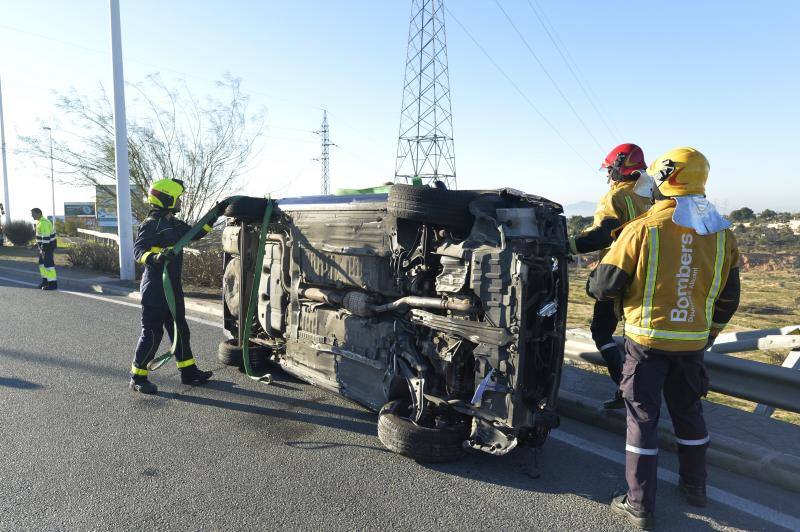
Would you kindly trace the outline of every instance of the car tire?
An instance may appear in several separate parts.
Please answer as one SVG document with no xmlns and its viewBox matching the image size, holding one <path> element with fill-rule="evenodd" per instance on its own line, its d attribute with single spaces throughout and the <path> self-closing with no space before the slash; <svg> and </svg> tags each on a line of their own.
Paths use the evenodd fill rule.
<svg viewBox="0 0 800 532">
<path fill-rule="evenodd" d="M 408 400 L 398 400 L 387 403 L 380 411 L 378 422 L 378 436 L 383 445 L 391 451 L 424 463 L 438 463 L 458 460 L 464 456 L 463 442 L 468 438 L 470 427 L 465 421 L 445 428 L 431 428 L 418 425 L 402 415 L 403 410 L 408 408 Z"/>
<path fill-rule="evenodd" d="M 469 203 L 481 193 L 477 191 L 470 191 L 448 190 L 421 186 L 401 185 L 392 185 L 388 195 L 387 206 L 389 213 L 399 218 L 430 224 L 456 228 L 471 228 L 474 218 L 469 211 Z"/>
<path fill-rule="evenodd" d="M 226 340 L 219 343 L 218 352 L 217 356 L 219 361 L 224 364 L 230 366 L 241 366 L 243 361 L 242 356 L 242 347 L 236 343 L 236 339 L 229 339 L 231 340 Z"/>
<path fill-rule="evenodd" d="M 219 343 L 218 352 L 217 356 L 219 361 L 227 366 L 243 367 L 243 351 L 242 346 L 237 344 L 237 340 L 233 339 L 229 339 Z M 250 364 L 252 372 L 264 372 L 268 367 L 270 350 L 260 345 L 250 345 L 249 350 Z"/>
<path fill-rule="evenodd" d="M 248 221 L 258 221 L 262 220 L 269 200 L 265 198 L 251 197 L 240 197 L 227 206 L 224 212 L 225 216 Z"/>
</svg>

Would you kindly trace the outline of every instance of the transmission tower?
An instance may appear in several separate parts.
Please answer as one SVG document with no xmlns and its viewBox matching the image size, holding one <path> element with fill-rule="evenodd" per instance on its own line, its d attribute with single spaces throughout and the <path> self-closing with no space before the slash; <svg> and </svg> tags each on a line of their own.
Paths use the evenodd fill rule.
<svg viewBox="0 0 800 532">
<path fill-rule="evenodd" d="M 330 141 L 330 133 L 327 115 L 327 111 L 323 109 L 323 120 L 320 130 L 313 132 L 321 136 L 321 156 L 317 160 L 321 162 L 321 194 L 326 195 L 330 194 L 329 154 L 329 147 L 337 145 Z"/>
<path fill-rule="evenodd" d="M 447 59 L 443 0 L 412 0 L 412 10 L 410 23 L 396 164 L 395 181 L 410 181 L 417 177 L 429 181 L 438 180 L 444 182 L 448 188 L 456 188 L 456 179 L 452 116 Z"/>
</svg>

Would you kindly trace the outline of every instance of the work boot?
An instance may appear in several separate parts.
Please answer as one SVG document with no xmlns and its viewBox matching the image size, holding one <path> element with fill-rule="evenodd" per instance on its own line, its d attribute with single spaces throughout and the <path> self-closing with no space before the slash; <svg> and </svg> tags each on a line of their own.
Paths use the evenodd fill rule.
<svg viewBox="0 0 800 532">
<path fill-rule="evenodd" d="M 687 483 L 681 478 L 679 481 L 678 488 L 684 495 L 688 504 L 697 507 L 705 507 L 707 504 L 706 487 L 703 485 L 692 485 Z"/>
<path fill-rule="evenodd" d="M 138 392 L 143 394 L 152 395 L 157 393 L 157 386 L 149 381 L 148 379 L 134 379 L 132 378 L 129 383 L 129 388 L 135 392 Z"/>
<path fill-rule="evenodd" d="M 611 505 L 611 509 L 612 513 L 626 517 L 629 522 L 643 530 L 652 530 L 655 526 L 655 520 L 653 512 L 642 511 L 634 509 L 629 503 L 627 499 L 627 493 L 616 494 L 612 500 Z"/>
<path fill-rule="evenodd" d="M 43 278 L 42 278 L 39 285 L 38 284 L 38 288 L 43 289 L 48 283 L 47 279 Z"/>
<path fill-rule="evenodd" d="M 42 290 L 57 290 L 57 281 L 51 281 L 46 284 L 47 285 L 42 286 Z"/>
<path fill-rule="evenodd" d="M 180 370 L 181 374 L 181 383 L 187 385 L 200 384 L 204 383 L 213 375 L 213 371 L 201 371 L 196 365 L 192 365 Z"/>
<path fill-rule="evenodd" d="M 603 402 L 603 408 L 608 410 L 615 409 L 620 409 L 625 407 L 624 401 L 620 390 L 616 390 L 614 397 L 610 399 Z"/>
</svg>

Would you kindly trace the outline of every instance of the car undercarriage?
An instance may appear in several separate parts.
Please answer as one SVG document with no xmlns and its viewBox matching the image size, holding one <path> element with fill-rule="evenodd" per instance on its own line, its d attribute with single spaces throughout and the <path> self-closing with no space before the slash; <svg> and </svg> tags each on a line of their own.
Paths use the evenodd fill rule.
<svg viewBox="0 0 800 532">
<path fill-rule="evenodd" d="M 519 445 L 539 447 L 559 421 L 556 411 L 563 356 L 568 292 L 566 226 L 561 206 L 548 200 L 509 189 L 477 191 L 457 191 L 395 184 L 387 194 L 300 197 L 278 200 L 269 225 L 262 264 L 255 264 L 265 200 L 247 197 L 228 207 L 222 246 L 225 252 L 224 297 L 224 327 L 230 338 L 220 346 L 220 359 L 233 365 L 242 362 L 234 355 L 248 341 L 251 363 L 262 368 L 268 360 L 279 364 L 288 374 L 341 395 L 379 412 L 378 436 L 389 449 L 424 462 L 457 459 L 466 447 L 502 456 Z M 242 338 L 246 301 L 257 269 L 260 273 L 257 310 L 249 338 Z"/>
</svg>

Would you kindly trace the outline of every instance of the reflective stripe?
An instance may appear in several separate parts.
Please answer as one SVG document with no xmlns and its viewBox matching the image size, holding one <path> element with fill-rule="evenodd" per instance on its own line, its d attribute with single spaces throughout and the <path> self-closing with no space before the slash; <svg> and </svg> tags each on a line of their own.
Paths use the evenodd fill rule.
<svg viewBox="0 0 800 532">
<path fill-rule="evenodd" d="M 192 365 L 195 365 L 195 361 L 194 358 L 190 358 L 190 359 L 182 361 L 177 361 L 177 368 L 182 369 Z"/>
<path fill-rule="evenodd" d="M 723 329 L 727 326 L 727 323 L 722 323 L 712 322 L 711 325 L 712 328 Z"/>
<path fill-rule="evenodd" d="M 626 323 L 624 327 L 625 332 L 634 335 L 658 339 L 677 340 L 694 341 L 707 340 L 711 330 L 697 331 L 675 331 L 655 329 L 639 327 Z"/>
<path fill-rule="evenodd" d="M 600 347 L 599 350 L 600 351 L 602 352 L 603 351 L 610 348 L 617 348 L 617 344 L 615 342 L 611 342 Z"/>
<path fill-rule="evenodd" d="M 690 440 L 683 439 L 676 437 L 676 442 L 679 444 L 689 446 L 698 446 L 706 444 L 710 441 L 710 435 L 700 439 Z"/>
<path fill-rule="evenodd" d="M 644 328 L 649 328 L 651 324 L 653 300 L 655 289 L 656 279 L 658 271 L 660 241 L 658 228 L 649 228 L 649 250 L 647 268 L 647 272 L 642 310 L 641 325 Z"/>
<path fill-rule="evenodd" d="M 722 269 L 724 261 L 724 255 L 726 239 L 726 231 L 721 231 L 717 233 L 716 242 L 716 253 L 713 279 L 706 301 L 705 311 L 706 323 L 710 326 L 712 319 L 714 306 L 721 288 Z"/>
<path fill-rule="evenodd" d="M 628 212 L 628 221 L 632 220 L 637 217 L 636 216 L 636 211 L 632 201 L 630 197 L 626 196 L 625 197 L 625 201 L 627 206 Z"/>
<path fill-rule="evenodd" d="M 203 226 L 203 230 L 207 233 L 212 231 L 213 229 L 213 227 L 207 224 L 204 224 Z"/>
<path fill-rule="evenodd" d="M 148 374 L 148 370 L 144 369 L 137 368 L 137 367 L 132 365 L 131 368 L 131 373 L 135 375 L 143 376 L 147 376 Z"/>
<path fill-rule="evenodd" d="M 640 448 L 626 443 L 626 451 L 632 452 L 637 454 L 644 455 L 654 456 L 658 454 L 658 448 L 654 449 Z"/>
</svg>

